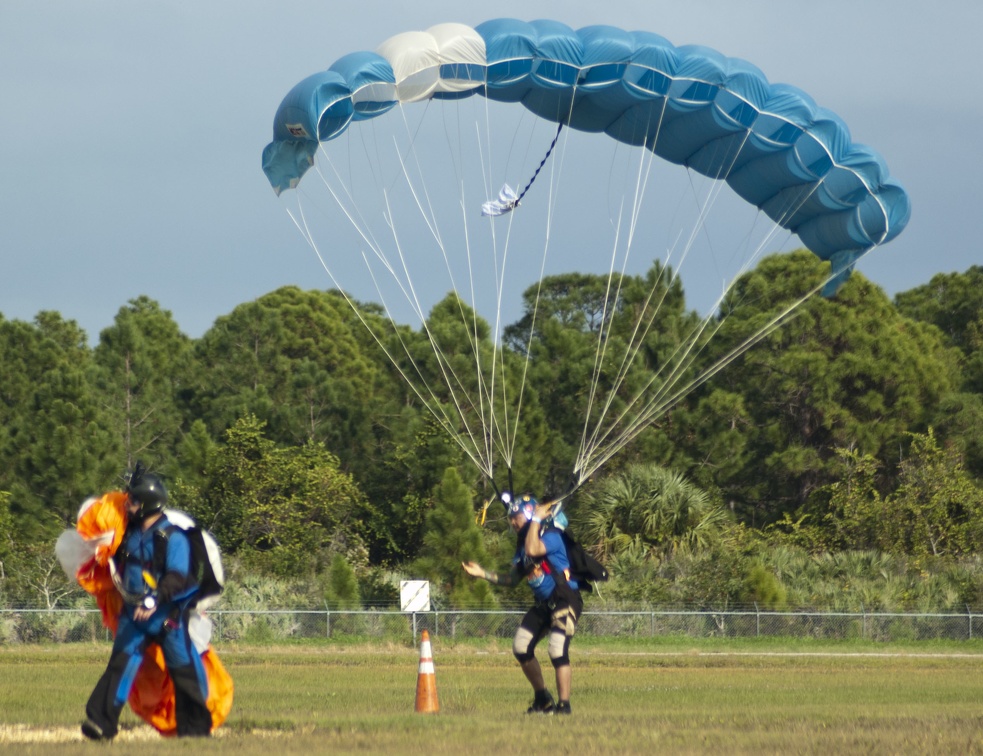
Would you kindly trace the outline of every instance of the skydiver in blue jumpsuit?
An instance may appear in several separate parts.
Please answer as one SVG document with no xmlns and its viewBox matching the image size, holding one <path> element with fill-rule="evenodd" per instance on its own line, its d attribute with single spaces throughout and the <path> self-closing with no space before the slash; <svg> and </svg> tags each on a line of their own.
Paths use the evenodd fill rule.
<svg viewBox="0 0 983 756">
<path fill-rule="evenodd" d="M 207 707 L 208 687 L 206 673 L 188 632 L 188 612 L 199 587 L 191 574 L 191 545 L 181 528 L 171 528 L 163 510 L 168 497 L 162 481 L 157 475 L 140 471 L 139 464 L 127 488 L 129 525 L 114 559 L 118 582 L 124 603 L 108 665 L 88 700 L 82 734 L 92 740 L 110 740 L 117 734 L 120 714 L 127 700 L 148 643 L 158 643 L 163 651 L 166 667 L 174 685 L 178 736 L 209 736 L 212 726 L 211 715 Z M 163 566 L 155 565 L 155 541 L 164 538 L 166 555 Z"/>
<path fill-rule="evenodd" d="M 549 507 L 538 503 L 529 496 L 514 498 L 503 494 L 511 527 L 517 534 L 517 546 L 509 574 L 503 575 L 487 571 L 474 562 L 463 563 L 463 568 L 469 575 L 482 578 L 493 584 L 508 586 L 516 585 L 525 578 L 533 592 L 536 603 L 522 618 L 513 640 L 513 653 L 534 690 L 534 700 L 526 713 L 571 714 L 570 700 L 572 673 L 568 650 L 584 605 L 578 582 L 568 578 L 570 565 L 562 535 L 552 526 L 543 527 L 542 522 L 548 515 Z M 536 644 L 548 635 L 548 654 L 555 671 L 558 701 L 554 700 L 547 688 L 540 665 L 535 655 Z"/>
</svg>

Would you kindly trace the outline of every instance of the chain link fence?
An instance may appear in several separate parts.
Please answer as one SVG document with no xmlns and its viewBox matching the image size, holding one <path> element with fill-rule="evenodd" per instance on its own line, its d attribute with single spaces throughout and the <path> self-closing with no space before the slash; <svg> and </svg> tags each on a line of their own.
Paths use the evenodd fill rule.
<svg viewBox="0 0 983 756">
<path fill-rule="evenodd" d="M 983 636 L 983 612 L 967 608 L 965 613 L 906 613 L 803 611 L 766 611 L 752 607 L 722 611 L 658 609 L 585 611 L 578 626 L 578 634 L 595 637 L 626 638 L 669 636 L 700 638 L 724 638 L 779 637 L 836 640 L 858 639 L 882 642 L 926 640 L 968 640 Z M 511 639 L 524 613 L 522 609 L 489 611 L 471 610 L 438 610 L 408 613 L 392 609 L 341 611 L 335 610 L 214 610 L 207 613 L 214 626 L 213 642 L 272 642 L 310 638 L 339 638 L 372 641 L 416 642 L 421 631 L 426 629 L 431 636 L 454 640 L 486 638 Z M 105 641 L 110 638 L 96 609 L 1 609 L 0 614 L 0 645 L 29 643 Z"/>
</svg>

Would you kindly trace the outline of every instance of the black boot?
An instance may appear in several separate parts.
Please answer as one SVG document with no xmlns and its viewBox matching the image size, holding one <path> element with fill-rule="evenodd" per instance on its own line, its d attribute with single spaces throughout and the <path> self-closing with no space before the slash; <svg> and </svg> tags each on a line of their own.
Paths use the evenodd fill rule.
<svg viewBox="0 0 983 756">
<path fill-rule="evenodd" d="M 534 700 L 532 704 L 527 710 L 527 714 L 551 714 L 555 707 L 554 698 L 548 690 L 544 689 L 540 691 L 536 691 Z"/>
<path fill-rule="evenodd" d="M 81 732 L 85 738 L 96 741 L 105 740 L 111 740 L 114 736 L 105 734 L 102 728 L 91 719 L 86 719 L 81 726 Z"/>
</svg>

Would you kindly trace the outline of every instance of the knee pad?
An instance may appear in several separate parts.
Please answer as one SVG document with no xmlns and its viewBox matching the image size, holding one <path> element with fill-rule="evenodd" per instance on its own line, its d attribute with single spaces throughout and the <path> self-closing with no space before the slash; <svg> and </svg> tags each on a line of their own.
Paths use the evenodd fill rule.
<svg viewBox="0 0 983 756">
<path fill-rule="evenodd" d="M 554 668 L 568 666 L 570 662 L 568 654 L 570 639 L 566 634 L 557 630 L 552 630 L 549 635 L 548 652 L 551 662 Z"/>
<path fill-rule="evenodd" d="M 535 657 L 534 652 L 535 646 L 533 633 L 527 629 L 520 626 L 515 635 L 513 641 L 513 653 L 515 657 L 520 664 L 531 660 Z"/>
</svg>

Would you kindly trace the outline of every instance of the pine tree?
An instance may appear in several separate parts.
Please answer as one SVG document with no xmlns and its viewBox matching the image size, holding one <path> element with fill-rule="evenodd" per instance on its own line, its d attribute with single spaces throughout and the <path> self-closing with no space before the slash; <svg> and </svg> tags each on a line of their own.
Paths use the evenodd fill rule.
<svg viewBox="0 0 983 756">
<path fill-rule="evenodd" d="M 445 472 L 443 479 L 433 492 L 433 507 L 427 515 L 423 555 L 415 564 L 420 573 L 439 586 L 440 590 L 457 607 L 483 608 L 493 606 L 495 601 L 487 582 L 471 579 L 462 569 L 461 562 L 487 560 L 481 530 L 475 519 L 471 493 L 462 481 L 456 468 L 450 466 Z"/>
</svg>

